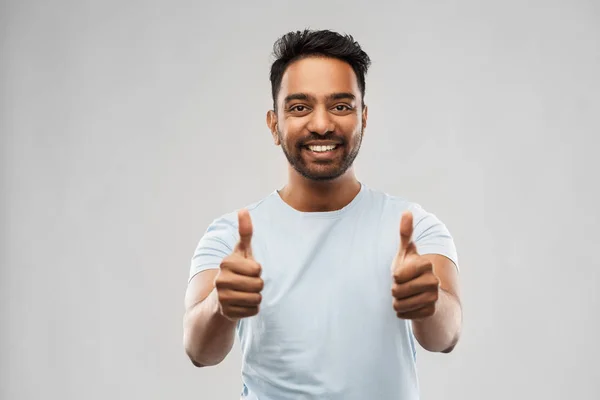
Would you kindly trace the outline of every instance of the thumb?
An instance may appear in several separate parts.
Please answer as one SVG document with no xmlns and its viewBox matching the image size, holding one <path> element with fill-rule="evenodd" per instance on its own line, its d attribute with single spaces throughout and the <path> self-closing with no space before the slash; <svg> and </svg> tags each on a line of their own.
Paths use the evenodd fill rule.
<svg viewBox="0 0 600 400">
<path fill-rule="evenodd" d="M 413 214 L 409 211 L 405 211 L 402 215 L 400 223 L 400 245 L 399 252 L 403 257 L 412 252 L 416 252 L 416 248 L 412 240 L 413 230 Z"/>
<path fill-rule="evenodd" d="M 243 209 L 238 212 L 238 227 L 240 239 L 237 246 L 236 250 L 242 253 L 246 257 L 251 257 L 252 255 L 251 242 L 253 231 L 252 221 L 251 220 L 250 215 L 247 209 Z"/>
</svg>

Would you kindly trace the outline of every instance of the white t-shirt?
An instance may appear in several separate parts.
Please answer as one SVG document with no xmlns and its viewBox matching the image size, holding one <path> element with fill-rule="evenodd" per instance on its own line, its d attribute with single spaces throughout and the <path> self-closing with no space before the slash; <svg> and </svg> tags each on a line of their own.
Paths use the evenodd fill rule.
<svg viewBox="0 0 600 400">
<path fill-rule="evenodd" d="M 391 289 L 392 283 L 391 264 L 400 244 L 399 228 L 402 211 L 412 210 L 414 225 L 413 239 L 420 254 L 433 253 L 446 256 L 458 266 L 455 244 L 447 228 L 439 219 L 416 204 L 361 185 L 361 191 L 344 209 L 328 212 L 299 212 L 283 202 L 277 191 L 248 207 L 253 225 L 252 249 L 255 260 L 261 264 L 264 285 L 259 315 L 240 320 L 237 329 L 242 348 L 242 400 L 299 400 L 303 399 L 352 400 L 415 400 L 420 397 L 416 369 L 416 349 L 410 321 L 399 319 L 393 311 Z M 214 220 L 201 239 L 192 259 L 190 277 L 205 269 L 218 268 L 222 259 L 231 253 L 239 238 L 237 212 L 232 212 Z"/>
</svg>

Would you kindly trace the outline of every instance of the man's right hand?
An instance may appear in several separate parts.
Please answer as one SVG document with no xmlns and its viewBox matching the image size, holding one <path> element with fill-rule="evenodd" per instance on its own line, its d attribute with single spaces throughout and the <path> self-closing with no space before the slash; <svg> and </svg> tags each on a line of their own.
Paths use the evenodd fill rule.
<svg viewBox="0 0 600 400">
<path fill-rule="evenodd" d="M 258 313 L 262 297 L 260 293 L 263 289 L 264 283 L 260 277 L 261 273 L 261 266 L 253 258 L 251 246 L 251 240 L 253 231 L 251 218 L 247 210 L 243 209 L 238 212 L 239 232 L 240 239 L 231 255 L 224 258 L 220 265 L 220 269 L 215 279 L 215 286 L 217 293 L 220 313 L 229 320 L 233 321 L 252 316 Z"/>
</svg>

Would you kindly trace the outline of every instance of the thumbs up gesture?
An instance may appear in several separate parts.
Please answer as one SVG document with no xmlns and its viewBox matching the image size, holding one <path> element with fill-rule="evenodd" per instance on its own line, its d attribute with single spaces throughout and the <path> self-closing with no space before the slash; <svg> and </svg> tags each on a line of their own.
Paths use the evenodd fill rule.
<svg viewBox="0 0 600 400">
<path fill-rule="evenodd" d="M 393 283 L 392 287 L 393 307 L 398 317 L 404 319 L 417 320 L 429 317 L 434 314 L 439 294 L 440 281 L 434 272 L 432 261 L 418 254 L 415 244 L 412 240 L 413 230 L 413 214 L 407 211 L 402 216 L 400 226 L 400 247 L 392 265 Z"/>
<path fill-rule="evenodd" d="M 236 321 L 242 318 L 257 315 L 262 298 L 261 293 L 265 282 L 260 278 L 261 272 L 261 267 L 254 259 L 252 255 L 251 241 L 253 232 L 252 221 L 246 209 L 238 211 L 239 231 L 240 238 L 231 255 L 224 258 L 220 265 L 220 269 L 215 279 L 215 286 L 217 293 L 219 305 L 219 311 L 223 316 L 232 321 Z"/>
</svg>

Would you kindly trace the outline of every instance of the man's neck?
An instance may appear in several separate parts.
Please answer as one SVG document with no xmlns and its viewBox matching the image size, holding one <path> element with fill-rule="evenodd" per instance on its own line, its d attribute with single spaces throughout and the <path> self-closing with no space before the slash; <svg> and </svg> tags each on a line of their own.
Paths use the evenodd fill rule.
<svg viewBox="0 0 600 400">
<path fill-rule="evenodd" d="M 296 210 L 303 212 L 323 212 L 339 210 L 349 204 L 356 196 L 360 190 L 361 185 L 354 174 L 351 168 L 345 174 L 334 180 L 326 181 L 313 181 L 299 175 L 294 171 L 290 173 L 290 178 L 287 185 L 278 192 L 283 201 Z"/>
</svg>

